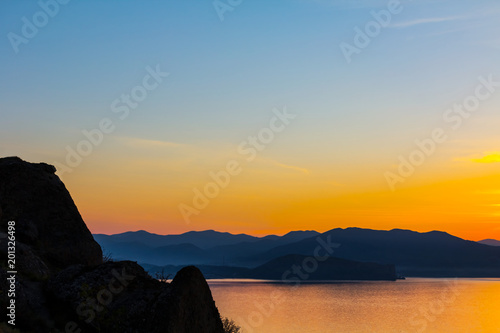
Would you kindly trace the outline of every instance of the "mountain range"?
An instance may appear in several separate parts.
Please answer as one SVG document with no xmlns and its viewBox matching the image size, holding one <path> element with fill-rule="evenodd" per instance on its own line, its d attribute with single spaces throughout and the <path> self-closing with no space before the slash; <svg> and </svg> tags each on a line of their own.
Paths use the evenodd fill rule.
<svg viewBox="0 0 500 333">
<path fill-rule="evenodd" d="M 436 277 L 500 277 L 500 247 L 493 246 L 496 241 L 480 242 L 468 241 L 440 231 L 421 233 L 408 230 L 394 229 L 389 231 L 354 228 L 337 228 L 323 233 L 312 231 L 294 231 L 282 236 L 271 235 L 263 237 L 257 237 L 244 234 L 236 234 L 224 233 L 211 230 L 174 235 L 157 235 L 143 231 L 129 232 L 113 235 L 94 234 L 94 237 L 106 253 L 110 253 L 113 258 L 135 260 L 149 270 L 159 271 L 162 267 L 172 271 L 181 266 L 191 264 L 198 265 L 204 274 L 213 277 L 255 277 L 266 278 L 265 270 L 256 269 L 272 262 L 271 267 L 281 267 L 280 263 L 290 261 L 290 255 L 312 257 L 321 247 L 330 249 L 330 257 L 365 263 L 376 263 L 382 265 L 395 265 L 398 274 L 409 276 Z"/>
<path fill-rule="evenodd" d="M 94 238 L 103 248 L 104 253 L 110 254 L 113 258 L 133 260 L 143 263 L 159 265 L 205 264 L 212 265 L 221 265 L 230 264 L 239 266 L 250 267 L 258 265 L 261 261 L 250 261 L 246 260 L 264 251 L 270 250 L 275 247 L 296 242 L 320 235 L 315 231 L 293 231 L 282 236 L 270 235 L 262 237 L 257 237 L 244 234 L 233 234 L 211 230 L 201 231 L 193 231 L 177 235 L 158 235 L 142 230 L 133 232 L 128 232 L 112 235 L 94 234 Z"/>
<path fill-rule="evenodd" d="M 500 241 L 492 239 L 485 239 L 477 242 L 479 243 L 492 246 L 500 246 Z"/>
</svg>

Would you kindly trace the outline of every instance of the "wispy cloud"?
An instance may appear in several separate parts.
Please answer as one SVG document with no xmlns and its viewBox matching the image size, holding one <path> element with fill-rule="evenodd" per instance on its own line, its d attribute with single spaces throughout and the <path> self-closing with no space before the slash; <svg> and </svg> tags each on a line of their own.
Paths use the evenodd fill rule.
<svg viewBox="0 0 500 333">
<path fill-rule="evenodd" d="M 496 163 L 500 162 L 500 152 L 488 152 L 490 153 L 485 153 L 485 155 L 479 158 L 473 158 L 472 161 L 478 163 Z"/>
<path fill-rule="evenodd" d="M 140 138 L 130 137 L 117 137 L 118 140 L 130 146 L 135 147 L 151 148 L 158 147 L 178 147 L 187 146 L 184 144 L 174 142 L 157 140 L 153 140 Z"/>
<path fill-rule="evenodd" d="M 390 27 L 395 28 L 405 28 L 423 24 L 436 23 L 458 20 L 462 19 L 464 17 L 456 16 L 452 16 L 450 17 L 444 17 L 424 18 L 418 19 L 402 22 L 391 24 Z"/>
<path fill-rule="evenodd" d="M 455 160 L 458 161 L 462 161 L 478 163 L 486 164 L 489 163 L 500 163 L 500 152 L 486 152 L 481 156 L 476 155 L 472 156 L 456 158 Z"/>
<path fill-rule="evenodd" d="M 289 165 L 277 162 L 272 163 L 276 166 L 283 168 L 294 170 L 305 174 L 309 174 L 310 173 L 308 169 L 302 168 L 297 166 Z"/>
<path fill-rule="evenodd" d="M 314 3 L 318 5 L 326 6 L 341 9 L 354 9 L 373 8 L 382 7 L 387 5 L 387 0 L 373 0 L 369 1 L 363 0 L 300 0 L 303 2 L 310 3 Z"/>
</svg>

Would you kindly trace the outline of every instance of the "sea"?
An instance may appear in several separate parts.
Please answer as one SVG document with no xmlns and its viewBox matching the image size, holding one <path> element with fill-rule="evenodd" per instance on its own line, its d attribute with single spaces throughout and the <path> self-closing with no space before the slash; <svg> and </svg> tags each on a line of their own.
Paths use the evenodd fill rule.
<svg viewBox="0 0 500 333">
<path fill-rule="evenodd" d="M 387 281 L 310 281 L 287 284 L 261 280 L 208 280 L 216 304 L 222 317 L 230 318 L 241 328 L 240 333 L 327 333 L 331 332 L 348 333 L 471 333 L 482 332 L 487 333 L 500 332 L 500 279 L 436 278 L 406 278 L 405 280 Z"/>
</svg>

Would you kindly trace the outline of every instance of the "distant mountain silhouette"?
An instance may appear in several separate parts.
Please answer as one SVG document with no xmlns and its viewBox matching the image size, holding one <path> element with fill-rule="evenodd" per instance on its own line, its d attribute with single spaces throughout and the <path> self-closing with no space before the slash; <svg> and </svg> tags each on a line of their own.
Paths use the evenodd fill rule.
<svg viewBox="0 0 500 333">
<path fill-rule="evenodd" d="M 389 264 L 395 264 L 397 269 L 401 274 L 409 276 L 427 276 L 431 277 L 448 276 L 483 276 L 500 277 L 500 248 L 493 247 L 466 240 L 438 231 L 420 233 L 408 230 L 395 229 L 388 231 L 353 228 L 342 229 L 338 228 L 324 233 L 319 237 L 341 245 L 333 252 L 334 256 L 351 260 Z M 254 260 L 266 261 L 281 256 L 292 253 L 297 254 L 310 255 L 319 242 L 314 237 L 274 248 L 257 256 Z"/>
<path fill-rule="evenodd" d="M 384 280 L 395 281 L 397 276 L 394 265 L 387 265 L 372 263 L 367 263 L 354 261 L 332 257 L 327 258 L 323 261 L 314 261 L 311 256 L 297 255 L 292 254 L 277 258 L 270 261 L 253 269 L 240 267 L 222 266 L 200 265 L 198 267 L 206 278 L 214 279 L 233 278 L 275 280 L 287 283 L 296 283 L 317 281 L 334 280 Z M 173 276 L 181 267 L 171 265 L 162 267 L 153 265 L 144 264 L 144 268 L 153 275 L 160 272 L 167 275 Z M 293 267 L 299 267 L 300 272 L 298 274 Z"/>
<path fill-rule="evenodd" d="M 253 259 L 256 255 L 272 249 L 278 246 L 289 244 L 320 235 L 320 233 L 313 231 L 293 231 L 281 236 L 267 236 L 253 242 L 244 242 L 232 245 L 218 246 L 212 248 L 207 251 L 207 255 L 211 256 L 214 260 L 213 263 L 220 263 L 221 257 L 226 264 L 230 264 L 247 267 L 254 267 L 263 263 L 263 260 L 257 260 Z"/>
<path fill-rule="evenodd" d="M 120 243 L 121 239 L 119 235 L 106 236 L 96 235 L 96 239 L 106 251 L 112 249 L 113 256 L 135 260 L 142 264 L 153 264 L 159 266 L 197 264 L 205 267 L 220 266 L 234 266 L 240 269 L 248 268 L 254 269 L 275 259 L 289 255 L 312 256 L 320 241 L 334 243 L 340 246 L 334 249 L 333 257 L 362 262 L 369 262 L 389 265 L 394 264 L 398 273 L 407 276 L 440 277 L 500 277 L 500 248 L 462 239 L 440 231 L 421 233 L 408 230 L 396 229 L 388 231 L 354 228 L 341 229 L 337 228 L 321 234 L 314 231 L 305 231 L 293 232 L 283 236 L 268 236 L 260 238 L 247 235 L 233 235 L 213 231 L 196 233 L 198 240 L 192 240 L 191 247 L 186 244 L 175 248 L 149 246 L 139 238 L 135 238 L 136 243 Z M 207 247 L 211 242 L 199 236 L 209 237 L 213 234 L 218 239 L 235 240 L 234 236 L 238 236 L 243 242 Z M 174 235 L 185 241 L 189 239 L 188 234 Z M 203 247 L 195 242 L 203 239 Z M 217 269 L 210 269 L 217 276 Z"/>
<path fill-rule="evenodd" d="M 327 258 L 325 261 L 314 261 L 311 256 L 290 254 L 285 256 L 274 259 L 247 272 L 243 277 L 264 279 L 277 280 L 294 283 L 299 281 L 328 280 L 396 280 L 396 273 L 394 265 L 385 265 L 381 264 L 360 262 L 332 257 Z M 301 273 L 294 273 L 292 267 L 299 267 Z M 303 263 L 308 261 L 314 262 L 317 267 L 311 264 L 307 266 Z"/>
<path fill-rule="evenodd" d="M 180 265 L 188 263 L 192 264 L 219 265 L 226 264 L 239 265 L 249 267 L 263 263 L 259 261 L 255 262 L 247 258 L 280 245 L 288 244 L 318 235 L 317 231 L 293 231 L 282 236 L 270 235 L 263 237 L 256 237 L 244 234 L 235 235 L 225 232 L 224 233 L 211 230 L 197 232 L 190 232 L 178 235 L 160 235 L 149 233 L 145 231 L 129 232 L 113 235 L 94 234 L 94 238 L 101 246 L 105 254 L 110 253 L 114 259 L 124 259 L 157 265 Z"/>
<path fill-rule="evenodd" d="M 163 265 L 167 264 L 174 265 L 181 265 L 188 262 L 192 264 L 204 263 L 210 260 L 204 250 L 190 243 L 186 243 L 171 245 L 156 247 L 151 247 L 140 242 L 115 242 L 108 239 L 99 241 L 96 236 L 96 241 L 102 246 L 104 255 L 110 255 L 115 260 L 130 260 L 158 265 Z"/>
<path fill-rule="evenodd" d="M 493 239 L 483 239 L 485 240 L 478 241 L 478 243 L 491 246 L 500 246 L 500 241 Z"/>
<path fill-rule="evenodd" d="M 188 243 L 194 244 L 198 247 L 204 249 L 221 245 L 229 245 L 244 242 L 251 242 L 260 240 L 260 238 L 244 234 L 232 234 L 225 232 L 218 232 L 213 230 L 199 231 L 192 231 L 177 235 L 160 235 L 141 230 L 138 231 L 132 232 L 132 231 L 114 235 L 94 234 L 94 239 L 100 242 L 112 241 L 116 243 L 120 242 L 135 243 L 141 243 L 153 247 L 176 245 Z"/>
</svg>

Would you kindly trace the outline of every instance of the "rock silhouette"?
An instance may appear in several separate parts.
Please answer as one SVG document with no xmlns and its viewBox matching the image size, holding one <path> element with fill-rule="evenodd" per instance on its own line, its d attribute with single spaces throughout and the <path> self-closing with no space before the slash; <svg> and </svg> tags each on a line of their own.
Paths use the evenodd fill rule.
<svg viewBox="0 0 500 333">
<path fill-rule="evenodd" d="M 103 263 L 101 248 L 94 240 L 64 184 L 55 174 L 56 168 L 45 163 L 35 164 L 26 162 L 16 157 L 0 158 L 0 287 L 0 306 L 5 309 L 9 301 L 7 294 L 7 233 L 9 221 L 15 221 L 16 249 L 16 328 L 29 332 L 132 332 L 223 333 L 222 323 L 207 283 L 200 271 L 194 266 L 182 268 L 170 284 L 151 278 L 138 263 L 128 261 Z"/>
</svg>

